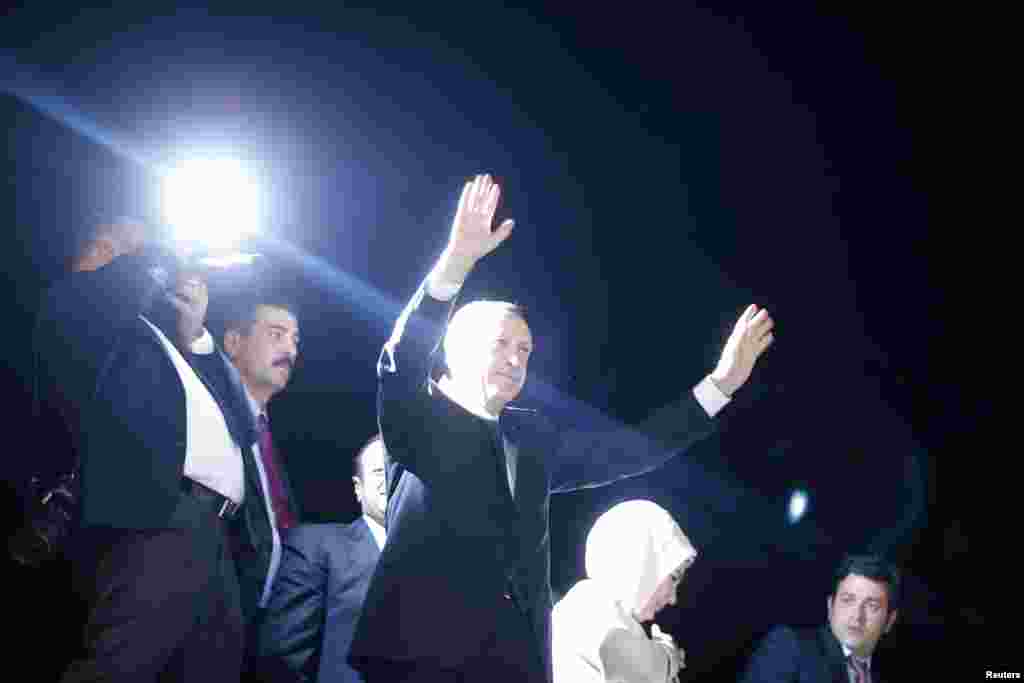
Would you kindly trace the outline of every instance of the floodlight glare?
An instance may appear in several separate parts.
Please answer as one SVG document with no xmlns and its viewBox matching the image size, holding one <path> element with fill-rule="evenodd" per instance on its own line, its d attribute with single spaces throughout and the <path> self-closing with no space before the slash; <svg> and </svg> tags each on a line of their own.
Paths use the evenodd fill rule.
<svg viewBox="0 0 1024 683">
<path fill-rule="evenodd" d="M 167 172 L 163 180 L 162 199 L 164 218 L 172 228 L 174 240 L 199 244 L 208 249 L 224 249 L 232 247 L 245 237 L 258 231 L 260 209 L 257 185 L 238 161 L 231 159 L 199 159 L 185 162 Z"/>
</svg>

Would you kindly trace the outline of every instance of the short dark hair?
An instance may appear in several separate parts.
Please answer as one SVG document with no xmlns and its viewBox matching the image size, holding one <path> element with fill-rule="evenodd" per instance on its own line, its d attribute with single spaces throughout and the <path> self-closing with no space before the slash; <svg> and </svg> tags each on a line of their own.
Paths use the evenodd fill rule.
<svg viewBox="0 0 1024 683">
<path fill-rule="evenodd" d="M 355 454 L 352 459 L 352 476 L 362 480 L 362 457 L 368 448 L 376 442 L 379 441 L 383 442 L 382 435 L 378 432 L 368 439 Z"/>
<path fill-rule="evenodd" d="M 887 585 L 889 611 L 899 608 L 900 598 L 901 571 L 897 565 L 882 555 L 878 554 L 845 554 L 835 571 L 832 592 L 833 598 L 840 583 L 850 575 L 858 575 Z"/>
<path fill-rule="evenodd" d="M 299 318 L 298 307 L 293 301 L 281 296 L 257 296 L 253 295 L 240 298 L 232 303 L 227 309 L 224 321 L 224 333 L 235 331 L 239 332 L 246 336 L 250 334 L 258 316 L 258 308 L 267 307 L 285 310 L 297 319 Z"/>
</svg>

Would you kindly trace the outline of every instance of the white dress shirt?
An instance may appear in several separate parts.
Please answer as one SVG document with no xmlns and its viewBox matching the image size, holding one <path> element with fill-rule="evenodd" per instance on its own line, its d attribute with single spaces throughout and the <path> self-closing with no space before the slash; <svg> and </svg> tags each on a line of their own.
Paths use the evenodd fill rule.
<svg viewBox="0 0 1024 683">
<path fill-rule="evenodd" d="M 375 520 L 364 514 L 362 516 L 369 528 L 377 545 L 379 550 L 383 550 L 384 545 L 386 541 L 386 531 L 384 527 Z"/>
<path fill-rule="evenodd" d="M 260 600 L 259 607 L 265 607 L 269 599 L 272 585 L 280 564 L 282 552 L 281 540 L 275 513 L 270 500 L 270 490 L 260 451 L 259 440 L 252 447 L 261 487 L 264 492 L 263 501 L 270 523 L 272 535 L 272 550 L 268 572 Z M 227 370 L 243 389 L 254 418 L 258 420 L 259 416 L 264 413 L 263 407 L 253 398 L 232 363 L 226 362 Z M 204 329 L 203 335 L 191 344 L 191 352 L 201 355 L 205 355 L 215 352 L 216 348 L 211 335 Z"/>
<path fill-rule="evenodd" d="M 870 683 L 871 679 L 871 658 L 870 656 L 866 658 L 856 657 L 855 658 L 864 665 L 867 676 L 867 681 Z M 852 650 L 842 643 L 840 643 L 844 655 L 848 660 L 852 654 Z M 847 665 L 847 671 L 851 683 L 855 683 L 854 674 L 850 667 L 848 662 Z"/>
<path fill-rule="evenodd" d="M 139 317 L 154 331 L 175 368 L 184 388 L 186 400 L 186 452 L 183 475 L 223 495 L 236 503 L 242 503 L 245 494 L 243 462 L 240 449 L 231 437 L 224 415 L 209 390 L 186 360 L 160 329 L 144 317 Z"/>
</svg>

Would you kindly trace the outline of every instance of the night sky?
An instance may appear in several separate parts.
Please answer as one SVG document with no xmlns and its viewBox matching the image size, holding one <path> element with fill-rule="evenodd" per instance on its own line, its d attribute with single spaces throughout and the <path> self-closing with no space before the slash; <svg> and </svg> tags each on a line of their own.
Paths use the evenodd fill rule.
<svg viewBox="0 0 1024 683">
<path fill-rule="evenodd" d="M 340 8 L 299 13 L 291 4 L 196 10 L 133 8 L 67 12 L 47 6 L 16 10 L 0 21 L 0 118 L 8 140 L 0 202 L 8 226 L 3 287 L 6 411 L 12 425 L 26 425 L 31 377 L 28 336 L 39 288 L 58 275 L 74 236 L 97 210 L 159 216 L 156 168 L 173 160 L 211 153 L 240 158 L 259 175 L 265 195 L 264 267 L 213 283 L 211 319 L 247 277 L 300 300 L 303 343 L 293 383 L 271 404 L 276 436 L 309 521 L 350 521 L 358 512 L 348 479 L 349 457 L 374 429 L 375 360 L 395 317 L 443 246 L 461 185 L 472 174 L 491 171 L 504 187 L 499 216 L 517 219 L 512 238 L 477 267 L 465 294 L 514 300 L 528 306 L 537 349 L 523 403 L 541 406 L 560 420 L 633 423 L 688 389 L 713 367 L 732 323 L 748 302 L 766 306 L 776 320 L 777 339 L 709 438 L 656 473 L 603 489 L 556 497 L 552 503 L 553 586 L 562 593 L 582 574 L 582 543 L 593 519 L 616 500 L 646 496 L 669 508 L 700 552 L 664 622 L 688 651 L 689 680 L 730 680 L 771 623 L 823 623 L 831 568 L 844 550 L 875 548 L 899 558 L 908 572 L 903 625 L 888 638 L 907 666 L 938 639 L 991 632 L 1005 568 L 979 567 L 979 543 L 992 531 L 979 507 L 988 498 L 976 437 L 989 410 L 979 360 L 960 351 L 978 340 L 951 322 L 971 282 L 970 250 L 940 236 L 935 211 L 943 164 L 936 124 L 949 57 L 939 48 L 938 19 L 909 10 L 830 12 L 802 3 L 660 8 L 626 4 L 497 9 L 479 3 L 384 10 Z M 79 614 L 56 568 L 44 573 L 18 572 L 19 581 L 38 588 L 34 614 L 60 651 Z M 8 451 L 9 518 L 17 516 L 15 485 L 34 465 L 30 446 Z M 809 514 L 795 526 L 785 520 L 787 497 L 797 487 L 810 492 Z M 1008 652 L 986 648 L 969 670 L 997 667 Z M 15 427 L 17 444 L 31 444 L 29 430 Z M 53 628 L 53 609 L 68 615 Z"/>
</svg>

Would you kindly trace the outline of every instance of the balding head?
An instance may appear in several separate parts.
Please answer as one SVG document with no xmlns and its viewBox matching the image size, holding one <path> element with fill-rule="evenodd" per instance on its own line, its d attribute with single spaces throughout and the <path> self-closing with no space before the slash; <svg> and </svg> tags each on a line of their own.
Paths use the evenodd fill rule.
<svg viewBox="0 0 1024 683">
<path fill-rule="evenodd" d="M 453 398 L 470 403 L 469 407 L 477 409 L 483 408 L 492 414 L 498 414 L 505 404 L 517 397 L 525 383 L 528 361 L 533 349 L 533 339 L 522 307 L 507 302 L 487 301 L 476 301 L 465 305 L 456 312 L 449 323 L 443 343 L 449 381 L 453 388 Z"/>
</svg>

